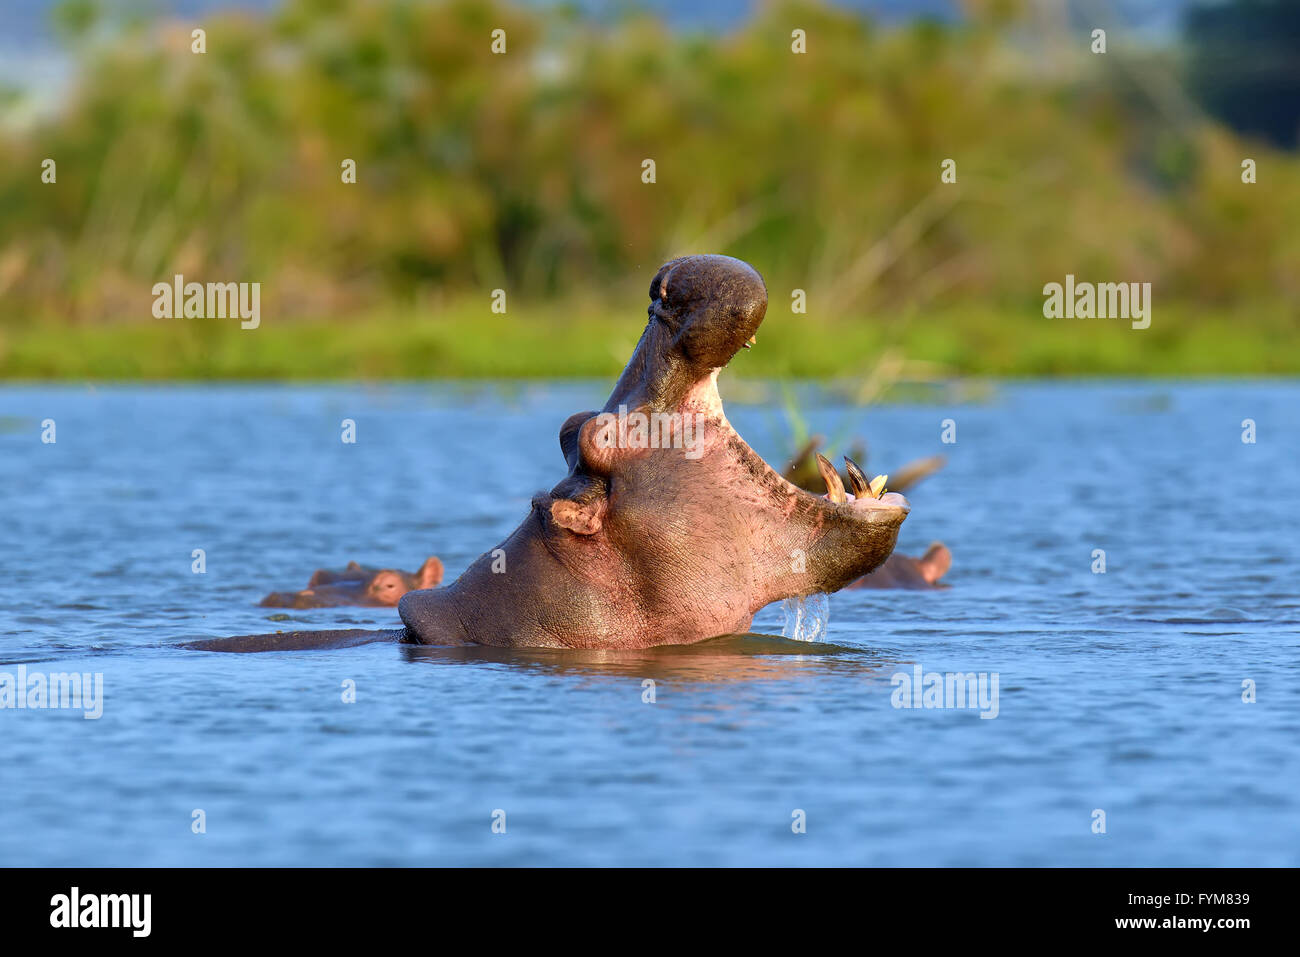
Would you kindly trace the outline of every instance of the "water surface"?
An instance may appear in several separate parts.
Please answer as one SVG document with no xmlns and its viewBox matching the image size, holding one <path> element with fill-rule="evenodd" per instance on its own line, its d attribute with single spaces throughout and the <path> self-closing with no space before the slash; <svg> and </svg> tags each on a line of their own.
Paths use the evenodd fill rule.
<svg viewBox="0 0 1300 957">
<path fill-rule="evenodd" d="M 802 412 L 816 429 L 868 437 L 873 474 L 926 454 L 947 453 L 949 467 L 913 491 L 899 548 L 914 554 L 941 538 L 955 554 L 948 592 L 843 592 L 831 597 L 829 633 L 818 645 L 736 637 L 693 648 L 618 655 L 428 649 L 373 645 L 337 651 L 225 656 L 176 648 L 182 640 L 296 628 L 393 626 L 394 610 L 257 608 L 265 592 L 303 587 L 312 569 L 357 561 L 410 569 L 437 553 L 452 576 L 514 529 L 536 490 L 553 486 L 564 470 L 555 435 L 566 415 L 603 402 L 607 383 L 532 386 L 0 388 L 0 669 L 104 674 L 103 718 L 62 711 L 0 711 L 0 864 L 983 864 L 1300 865 L 1300 588 L 1300 384 L 1004 385 L 980 405 L 949 400 L 854 410 L 830 393 L 806 393 Z M 892 675 L 923 671 L 997 673 L 999 711 L 893 708 Z M 776 403 L 743 404 L 723 380 L 731 420 L 769 462 L 786 455 Z M 754 631 L 780 633 L 780 605 L 759 615 Z M 342 419 L 356 421 L 357 444 L 340 441 Z M 40 443 L 44 419 L 56 420 L 57 443 Z M 1241 443 L 1244 418 L 1256 420 L 1258 442 Z M 939 442 L 946 418 L 957 422 L 957 443 Z M 191 572 L 193 550 L 206 551 L 206 574 Z M 1093 574 L 1095 548 L 1106 551 L 1106 574 Z M 1096 809 L 1106 812 L 1106 834 L 1092 833 Z M 506 833 L 492 833 L 495 810 L 505 811 Z M 206 834 L 191 831 L 196 808 L 206 816 Z M 796 809 L 806 816 L 806 834 L 791 832 Z M 1248 679 L 1259 700 L 1242 703 Z"/>
</svg>

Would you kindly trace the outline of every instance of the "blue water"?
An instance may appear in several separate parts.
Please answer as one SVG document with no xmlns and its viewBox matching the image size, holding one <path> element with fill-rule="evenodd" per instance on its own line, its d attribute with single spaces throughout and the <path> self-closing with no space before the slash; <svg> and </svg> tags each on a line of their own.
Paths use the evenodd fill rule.
<svg viewBox="0 0 1300 957">
<path fill-rule="evenodd" d="M 564 471 L 555 433 L 568 413 L 600 404 L 608 386 L 0 388 L 0 670 L 103 673 L 103 717 L 62 710 L 0 710 L 0 864 L 649 864 L 1300 865 L 1300 462 L 1300 384 L 1003 385 L 979 403 L 940 392 L 926 403 L 853 409 L 831 393 L 807 393 L 802 412 L 815 429 L 868 437 L 872 473 L 935 452 L 949 455 L 949 467 L 914 490 L 899 548 L 914 555 L 939 538 L 955 553 L 949 592 L 843 592 L 831 597 L 828 645 L 733 640 L 682 651 L 624 655 L 455 651 L 380 644 L 336 651 L 227 656 L 176 648 L 183 640 L 299 627 L 392 627 L 394 610 L 257 608 L 266 591 L 303 587 L 311 570 L 352 560 L 411 569 L 434 552 L 454 575 L 518 524 L 534 491 L 552 486 Z M 926 672 L 997 672 L 1001 699 L 994 720 L 969 709 L 895 709 L 891 676 L 920 664 Z M 785 455 L 779 402 L 723 380 L 731 421 L 769 461 Z M 755 631 L 780 633 L 779 605 L 760 615 Z M 357 444 L 339 440 L 343 418 L 356 420 Z M 1242 419 L 1255 419 L 1259 441 L 1242 444 Z M 945 418 L 957 422 L 956 444 L 940 443 Z M 56 420 L 56 444 L 40 443 L 45 418 Z M 195 548 L 206 550 L 206 574 L 190 570 Z M 1093 574 L 1093 549 L 1105 549 L 1106 573 Z M 791 830 L 796 808 L 806 815 L 806 834 Z M 655 703 L 643 702 L 644 679 L 655 681 Z"/>
</svg>

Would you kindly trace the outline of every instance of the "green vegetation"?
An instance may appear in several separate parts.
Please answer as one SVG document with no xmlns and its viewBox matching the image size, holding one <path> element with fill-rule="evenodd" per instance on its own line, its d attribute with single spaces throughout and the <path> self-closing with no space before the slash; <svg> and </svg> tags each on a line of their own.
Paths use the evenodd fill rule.
<svg viewBox="0 0 1300 957">
<path fill-rule="evenodd" d="M 54 115 L 32 126 L 0 123 L 0 374 L 6 378 L 302 378 L 609 375 L 627 358 L 654 268 L 682 252 L 724 252 L 750 260 L 767 278 L 772 300 L 759 348 L 736 360 L 743 375 L 861 376 L 887 348 L 958 374 L 1296 374 L 1299 370 L 1300 160 L 1291 152 L 1239 137 L 1196 105 L 1180 50 L 1143 50 L 1112 28 L 1106 55 L 1090 54 L 1088 32 L 1048 27 L 1012 2 L 971 4 L 967 23 L 880 28 L 857 14 L 808 2 L 766 3 L 750 21 L 725 34 L 677 33 L 640 14 L 599 25 L 562 8 L 518 8 L 488 1 L 290 0 L 268 16 L 234 12 L 205 18 L 207 53 L 190 52 L 192 22 L 117 19 L 92 0 L 75 0 L 59 17 L 81 71 L 73 94 Z M 1044 320 L 1041 288 L 1069 272 L 1084 280 L 1152 282 L 1153 325 L 1135 332 L 1122 320 Z M 192 281 L 261 282 L 261 328 L 242 332 L 234 320 L 152 319 L 152 285 L 179 272 Z M 507 290 L 509 314 L 490 313 L 490 291 Z M 807 54 L 791 53 L 791 29 L 807 31 Z M 506 29 L 508 53 L 491 53 L 492 29 Z M 807 291 L 808 315 L 790 313 L 795 289 Z M 1256 160 L 1258 183 L 1241 182 L 1242 158 Z M 57 160 L 57 183 L 40 182 L 45 157 Z M 940 183 L 941 162 L 955 159 L 957 183 Z M 357 183 L 341 182 L 343 160 L 357 161 Z M 656 161 L 656 182 L 642 182 L 643 159 Z"/>
<path fill-rule="evenodd" d="M 257 330 L 241 331 L 235 321 L 190 319 L 79 325 L 40 323 L 21 328 L 0 326 L 0 379 L 279 379 L 306 380 L 450 377 L 611 377 L 623 367 L 641 330 L 636 310 L 629 308 L 579 315 L 552 309 L 522 316 L 491 316 L 482 305 L 466 306 L 435 315 L 379 315 L 351 320 L 264 322 Z M 867 378 L 881 354 L 900 353 L 927 378 L 945 375 L 1025 376 L 1084 375 L 1154 376 L 1293 375 L 1300 373 L 1294 317 L 1274 306 L 1244 315 L 1157 314 L 1149 330 L 1134 331 L 1122 320 L 1048 320 L 1031 311 L 996 314 L 942 310 L 911 321 L 825 320 L 770 312 L 754 349 L 740 353 L 730 366 L 729 377 Z"/>
</svg>

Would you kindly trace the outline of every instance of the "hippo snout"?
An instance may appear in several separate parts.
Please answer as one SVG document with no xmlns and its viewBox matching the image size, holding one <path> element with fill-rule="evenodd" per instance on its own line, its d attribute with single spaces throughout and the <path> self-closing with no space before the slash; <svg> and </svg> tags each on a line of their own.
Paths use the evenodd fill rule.
<svg viewBox="0 0 1300 957">
<path fill-rule="evenodd" d="M 674 260 L 661 267 L 651 284 L 649 315 L 665 324 L 673 333 L 672 345 L 693 364 L 706 369 L 723 367 L 755 334 L 765 315 L 767 304 L 767 289 L 761 277 L 748 263 L 723 255 L 695 255 Z"/>
</svg>

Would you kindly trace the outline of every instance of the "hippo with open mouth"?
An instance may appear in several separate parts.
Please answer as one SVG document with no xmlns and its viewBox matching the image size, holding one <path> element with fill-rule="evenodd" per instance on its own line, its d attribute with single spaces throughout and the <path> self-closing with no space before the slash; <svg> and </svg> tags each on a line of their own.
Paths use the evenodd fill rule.
<svg viewBox="0 0 1300 957">
<path fill-rule="evenodd" d="M 782 598 L 838 590 L 883 563 L 891 553 L 910 505 L 896 492 L 874 497 L 864 481 L 848 494 L 836 476 L 828 497 L 815 496 L 784 479 L 743 441 L 725 417 L 716 382 L 721 369 L 754 339 L 767 307 L 766 287 L 758 273 L 745 262 L 714 254 L 674 259 L 659 270 L 650 285 L 649 320 L 635 351 L 601 411 L 575 413 L 563 425 L 558 436 L 569 474 L 549 492 L 537 494 L 522 525 L 497 549 L 482 556 L 448 587 L 408 592 L 398 607 L 410 642 L 580 648 L 636 648 L 693 642 L 748 630 L 757 611 Z"/>
<path fill-rule="evenodd" d="M 602 410 L 576 413 L 560 427 L 559 442 L 569 472 L 551 491 L 534 495 L 528 515 L 504 543 L 477 559 L 451 585 L 405 592 L 397 605 L 405 629 L 387 632 L 294 632 L 197 642 L 190 647 L 243 651 L 347 645 L 388 638 L 419 644 L 594 649 L 633 649 L 698 642 L 715 636 L 747 632 L 757 611 L 776 600 L 841 589 L 880 566 L 890 555 L 910 506 L 902 494 L 884 493 L 849 463 L 850 493 L 829 462 L 822 469 L 829 493 L 816 496 L 785 479 L 748 446 L 726 419 L 717 387 L 718 374 L 739 351 L 753 343 L 768 306 L 764 281 L 750 265 L 721 255 L 693 255 L 664 264 L 651 282 L 647 327 Z"/>
</svg>

